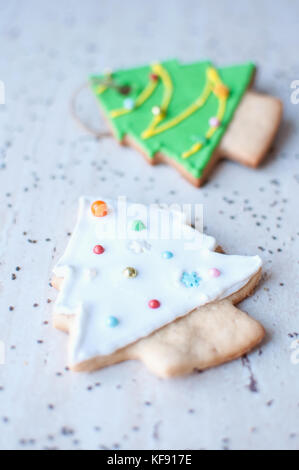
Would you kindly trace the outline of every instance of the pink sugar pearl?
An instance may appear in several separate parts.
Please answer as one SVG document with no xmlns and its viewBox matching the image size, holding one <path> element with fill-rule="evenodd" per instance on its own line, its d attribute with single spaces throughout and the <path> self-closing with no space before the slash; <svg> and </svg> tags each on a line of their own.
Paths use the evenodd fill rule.
<svg viewBox="0 0 299 470">
<path fill-rule="evenodd" d="M 217 117 L 213 117 L 211 118 L 210 118 L 209 122 L 210 126 L 215 128 L 220 126 L 220 122 L 218 118 Z"/>
<path fill-rule="evenodd" d="M 216 268 L 211 268 L 209 271 L 210 278 L 211 277 L 216 278 L 220 276 L 221 274 L 220 270 L 219 270 Z"/>
</svg>

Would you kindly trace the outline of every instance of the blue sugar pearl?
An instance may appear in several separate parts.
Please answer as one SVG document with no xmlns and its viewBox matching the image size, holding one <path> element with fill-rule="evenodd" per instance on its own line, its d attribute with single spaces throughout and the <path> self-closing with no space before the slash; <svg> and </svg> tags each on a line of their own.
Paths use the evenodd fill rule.
<svg viewBox="0 0 299 470">
<path fill-rule="evenodd" d="M 165 259 L 170 259 L 174 256 L 172 252 L 168 251 L 164 251 L 162 254 L 162 257 Z"/>
<path fill-rule="evenodd" d="M 114 316 L 110 316 L 109 318 L 108 316 L 107 322 L 107 326 L 114 328 L 115 327 L 119 324 L 119 320 L 115 317 Z"/>
<path fill-rule="evenodd" d="M 134 108 L 135 104 L 134 100 L 130 98 L 126 98 L 123 103 L 124 108 L 128 110 L 132 110 Z"/>
</svg>

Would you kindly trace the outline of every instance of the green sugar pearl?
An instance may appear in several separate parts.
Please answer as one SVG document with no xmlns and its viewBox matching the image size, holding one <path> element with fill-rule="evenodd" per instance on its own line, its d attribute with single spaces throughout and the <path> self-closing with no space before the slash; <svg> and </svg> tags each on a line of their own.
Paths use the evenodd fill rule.
<svg viewBox="0 0 299 470">
<path fill-rule="evenodd" d="M 146 227 L 144 223 L 140 220 L 134 220 L 132 224 L 132 230 L 137 231 L 141 231 L 146 229 Z"/>
</svg>

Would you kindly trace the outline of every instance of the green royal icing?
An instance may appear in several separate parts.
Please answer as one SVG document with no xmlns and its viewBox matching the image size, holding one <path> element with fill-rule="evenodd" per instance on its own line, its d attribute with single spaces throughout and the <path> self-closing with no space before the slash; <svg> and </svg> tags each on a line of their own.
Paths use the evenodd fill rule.
<svg viewBox="0 0 299 470">
<path fill-rule="evenodd" d="M 130 85 L 131 91 L 126 97 L 113 88 L 108 88 L 101 94 L 97 93 L 99 80 L 103 79 L 103 76 L 93 76 L 89 78 L 93 90 L 96 95 L 105 114 L 112 126 L 116 138 L 120 141 L 128 134 L 146 154 L 149 158 L 153 158 L 156 152 L 160 152 L 178 162 L 189 173 L 196 178 L 200 178 L 212 155 L 219 143 L 239 103 L 251 80 L 255 67 L 251 62 L 245 64 L 219 68 L 217 70 L 223 83 L 228 87 L 230 92 L 227 101 L 224 117 L 219 128 L 200 150 L 187 158 L 182 158 L 182 154 L 191 147 L 197 141 L 201 141 L 209 128 L 209 119 L 217 114 L 218 100 L 214 94 L 210 95 L 204 106 L 196 111 L 180 123 L 171 128 L 144 140 L 141 135 L 153 120 L 152 107 L 161 105 L 164 93 L 164 85 L 160 79 L 152 95 L 139 107 L 124 115 L 114 118 L 110 117 L 110 111 L 124 107 L 124 101 L 129 98 L 135 100 L 149 83 L 149 76 L 152 72 L 151 66 L 146 66 L 113 72 L 113 80 L 119 85 Z M 181 65 L 176 59 L 160 63 L 167 70 L 173 85 L 173 93 L 163 124 L 177 115 L 193 103 L 201 94 L 206 83 L 206 69 L 213 64 L 207 61 Z"/>
</svg>

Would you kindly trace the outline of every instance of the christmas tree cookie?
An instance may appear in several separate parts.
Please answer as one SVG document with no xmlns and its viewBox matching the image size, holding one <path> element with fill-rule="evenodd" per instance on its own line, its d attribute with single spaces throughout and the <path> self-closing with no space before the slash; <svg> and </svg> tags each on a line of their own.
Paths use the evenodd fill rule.
<svg viewBox="0 0 299 470">
<path fill-rule="evenodd" d="M 174 166 L 194 185 L 201 186 L 218 159 L 225 156 L 254 168 L 259 165 L 266 153 L 274 137 L 281 118 L 282 107 L 280 101 L 272 97 L 247 90 L 253 81 L 255 70 L 253 63 L 217 68 L 209 61 L 181 65 L 176 59 L 141 67 L 117 71 L 101 76 L 91 76 L 90 83 L 101 109 L 115 137 L 120 143 L 133 146 L 141 152 L 151 164 L 166 162 Z"/>
<path fill-rule="evenodd" d="M 60 290 L 54 308 L 54 326 L 70 333 L 70 367 L 77 371 L 92 370 L 130 359 L 137 359 L 145 363 L 150 370 L 161 377 L 174 376 L 217 365 L 243 355 L 259 343 L 264 335 L 264 327 L 233 306 L 252 293 L 261 276 L 261 259 L 257 256 L 229 256 L 218 252 L 215 239 L 199 232 L 187 224 L 182 214 L 154 207 L 149 211 L 145 206 L 128 204 L 125 212 L 120 202 L 81 197 L 78 221 L 66 251 L 55 268 L 52 285 Z"/>
</svg>

